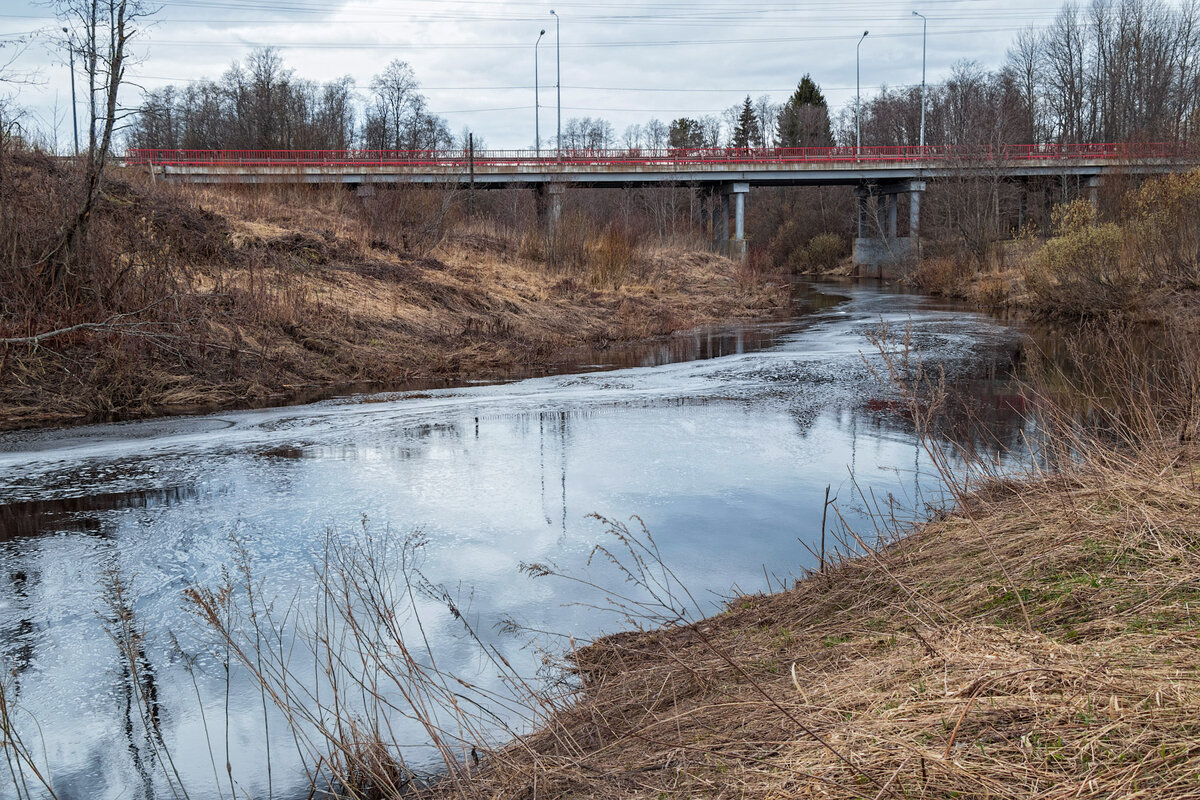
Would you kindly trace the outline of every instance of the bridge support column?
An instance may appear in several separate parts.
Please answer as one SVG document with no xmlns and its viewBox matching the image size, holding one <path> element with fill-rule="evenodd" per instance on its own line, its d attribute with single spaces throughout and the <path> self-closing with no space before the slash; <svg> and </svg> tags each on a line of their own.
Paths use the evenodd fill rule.
<svg viewBox="0 0 1200 800">
<path fill-rule="evenodd" d="M 1103 183 L 1103 176 L 1095 175 L 1089 177 L 1084 184 L 1087 192 L 1087 197 L 1094 210 L 1099 211 L 1099 190 Z"/>
<path fill-rule="evenodd" d="M 720 254 L 727 256 L 729 253 L 729 244 L 730 234 L 729 217 L 730 209 L 729 194 L 722 192 L 720 198 L 720 218 L 719 220 L 717 249 Z"/>
<path fill-rule="evenodd" d="M 919 260 L 920 254 L 920 215 L 921 199 L 926 187 L 925 181 L 909 181 L 908 188 L 910 201 L 909 212 L 909 236 L 915 255 Z"/>
<path fill-rule="evenodd" d="M 855 189 L 858 212 L 858 237 L 854 244 L 853 258 L 859 277 L 884 278 L 898 277 L 907 271 L 919 254 L 920 210 L 920 197 L 925 188 L 924 181 L 905 181 L 882 184 L 865 184 Z M 909 195 L 909 226 L 908 237 L 898 236 L 899 198 L 904 192 Z M 873 200 L 875 207 L 874 223 L 870 224 L 869 205 Z"/>
<path fill-rule="evenodd" d="M 548 238 L 552 241 L 556 238 L 562 211 L 562 198 L 564 190 L 564 186 L 560 184 L 539 183 L 536 187 L 535 203 L 539 226 L 543 229 Z"/>
<path fill-rule="evenodd" d="M 725 195 L 724 208 L 728 208 L 728 198 L 731 194 L 734 199 L 734 218 L 735 222 L 734 237 L 729 243 L 728 255 L 731 259 L 741 262 L 745 261 L 747 254 L 747 249 L 745 235 L 745 200 L 750 188 L 748 182 L 737 182 L 728 185 Z M 728 224 L 726 215 L 726 227 Z"/>
</svg>

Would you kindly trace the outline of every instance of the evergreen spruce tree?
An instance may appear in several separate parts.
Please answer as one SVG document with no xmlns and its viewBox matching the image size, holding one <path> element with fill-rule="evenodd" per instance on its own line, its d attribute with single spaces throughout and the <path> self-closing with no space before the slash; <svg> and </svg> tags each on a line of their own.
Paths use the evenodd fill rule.
<svg viewBox="0 0 1200 800">
<path fill-rule="evenodd" d="M 815 147 L 832 146 L 834 142 L 830 122 L 827 103 L 819 87 L 811 78 L 809 74 L 805 74 L 792 95 L 781 110 L 778 121 L 778 145 L 784 147 Z"/>
<path fill-rule="evenodd" d="M 761 146 L 762 142 L 761 129 L 749 95 L 747 95 L 736 126 L 733 132 L 731 143 L 734 148 L 746 148 L 754 146 Z"/>
</svg>

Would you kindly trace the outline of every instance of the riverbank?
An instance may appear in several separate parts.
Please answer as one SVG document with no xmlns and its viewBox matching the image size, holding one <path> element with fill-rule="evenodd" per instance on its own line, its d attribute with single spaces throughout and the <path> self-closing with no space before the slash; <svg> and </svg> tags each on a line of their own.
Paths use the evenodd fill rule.
<svg viewBox="0 0 1200 800">
<path fill-rule="evenodd" d="M 1027 230 L 1011 240 L 996 242 L 985 257 L 967 258 L 960 254 L 928 257 L 908 277 L 909 284 L 922 292 L 962 299 L 983 307 L 1025 309 L 1042 318 L 1071 321 L 1112 317 L 1137 322 L 1195 325 L 1200 318 L 1200 229 L 1192 211 L 1200 198 L 1200 171 L 1153 177 L 1109 196 L 1096 206 L 1083 198 L 1054 208 L 1050 231 Z"/>
<path fill-rule="evenodd" d="M 739 598 L 726 613 L 691 625 L 611 636 L 576 652 L 572 659 L 583 686 L 570 705 L 554 714 L 540 731 L 494 755 L 469 783 L 474 796 L 520 796 L 561 797 L 697 796 L 712 797 L 1193 797 L 1200 788 L 1196 719 L 1200 717 L 1200 692 L 1195 655 L 1200 644 L 1200 557 L 1196 549 L 1200 452 L 1192 447 L 1097 460 L 1069 474 L 982 487 L 958 508 L 891 545 L 839 563 L 777 594 Z"/>
<path fill-rule="evenodd" d="M 579 684 L 534 733 L 496 752 L 466 780 L 437 788 L 486 796 L 526 796 L 536 784 L 539 797 L 788 797 L 869 798 L 1194 797 L 1200 790 L 1200 666 L 1194 657 L 1200 644 L 1200 453 L 1195 399 L 1200 373 L 1193 327 L 1165 330 L 1168 349 L 1151 355 L 1121 327 L 1103 331 L 1105 342 L 1071 343 L 1094 354 L 1083 371 L 1070 364 L 1030 365 L 1028 406 L 1038 419 L 1027 472 L 1001 475 L 968 444 L 948 448 L 927 436 L 927 453 L 950 488 L 950 501 L 926 522 L 908 525 L 872 495 L 860 500 L 877 508 L 866 531 L 837 527 L 838 556 L 779 593 L 737 597 L 724 612 L 708 619 L 610 636 L 568 653 L 567 668 Z M 944 425 L 939 381 L 912 380 L 905 356 L 897 354 L 889 371 L 918 430 L 933 431 Z"/>
<path fill-rule="evenodd" d="M 93 248 L 123 267 L 85 276 L 70 293 L 35 283 L 14 288 L 0 325 L 0 338 L 9 340 L 0 356 L 0 430 L 312 398 L 342 385 L 387 387 L 427 380 L 487 379 L 551 364 L 575 348 L 602 349 L 617 343 L 651 339 L 706 324 L 761 317 L 789 306 L 788 283 L 748 271 L 723 258 L 679 246 L 655 247 L 607 232 L 570 241 L 570 261 L 551 262 L 535 237 L 461 220 L 451 224 L 434 209 L 358 208 L 359 200 L 346 190 L 221 191 L 147 185 L 143 175 L 111 180 L 92 225 Z M 31 193 L 43 182 L 70 184 L 61 166 L 33 156 L 16 160 L 17 183 Z"/>
</svg>

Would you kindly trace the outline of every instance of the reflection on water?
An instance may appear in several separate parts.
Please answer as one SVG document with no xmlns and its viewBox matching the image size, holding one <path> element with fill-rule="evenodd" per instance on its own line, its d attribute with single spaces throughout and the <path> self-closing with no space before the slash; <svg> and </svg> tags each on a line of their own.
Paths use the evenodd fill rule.
<svg viewBox="0 0 1200 800">
<path fill-rule="evenodd" d="M 96 513 L 122 509 L 141 508 L 175 504 L 195 496 L 195 491 L 186 485 L 159 489 L 146 489 L 89 494 L 85 496 L 22 501 L 0 505 L 0 541 L 43 533 L 88 532 L 102 535 L 104 514 Z"/>
<path fill-rule="evenodd" d="M 870 374 L 876 357 L 864 334 L 881 321 L 912 325 L 926 361 L 945 367 L 959 401 L 950 420 L 982 419 L 989 430 L 975 446 L 1001 452 L 1028 433 L 1021 402 L 1008 382 L 1020 345 L 1011 330 L 976 315 L 936 308 L 915 297 L 839 287 L 846 303 L 817 292 L 810 304 L 824 309 L 795 321 L 701 334 L 636 353 L 633 368 L 554 375 L 513 383 L 332 401 L 306 406 L 0 439 L 0 648 L 18 700 L 41 724 L 22 723 L 38 753 L 44 747 L 59 797 L 168 796 L 160 754 L 166 747 L 191 798 L 218 796 L 228 757 L 239 795 L 265 796 L 268 736 L 277 796 L 303 794 L 296 748 L 276 711 L 264 716 L 258 691 L 236 669 L 226 685 L 221 658 L 180 602 L 187 585 L 218 585 L 243 550 L 268 591 L 285 605 L 313 597 L 315 568 L 329 531 L 346 541 L 370 532 L 399 540 L 416 529 L 428 537 L 421 573 L 463 598 L 468 622 L 532 675 L 540 655 L 495 628 L 503 618 L 585 639 L 620 622 L 573 604 L 580 594 L 518 574 L 521 562 L 553 562 L 581 572 L 603 529 L 589 514 L 643 518 L 673 568 L 709 612 L 732 592 L 764 589 L 764 570 L 785 579 L 813 564 L 802 543 L 818 541 L 825 486 L 829 485 L 850 522 L 863 522 L 852 500 L 852 480 L 882 501 L 914 508 L 943 499 L 903 411 Z M 420 596 L 415 601 L 440 665 L 481 686 L 502 688 L 441 604 Z M 145 633 L 132 663 L 120 657 L 102 617 L 104 574 L 118 570 Z M 424 738 L 415 725 L 396 720 L 397 739 L 418 750 Z M 154 697 L 152 718 L 136 713 L 136 693 Z M 614 578 L 593 565 L 598 582 Z"/>
</svg>

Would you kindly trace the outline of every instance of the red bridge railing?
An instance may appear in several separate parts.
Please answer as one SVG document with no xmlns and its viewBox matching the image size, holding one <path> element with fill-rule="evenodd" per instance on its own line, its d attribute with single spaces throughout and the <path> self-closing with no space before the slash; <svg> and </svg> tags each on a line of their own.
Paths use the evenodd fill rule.
<svg viewBox="0 0 1200 800">
<path fill-rule="evenodd" d="M 568 150 L 559 151 L 503 150 L 476 151 L 473 155 L 465 150 L 250 150 L 130 149 L 125 155 L 126 164 L 190 167 L 357 167 L 468 168 L 471 162 L 479 169 L 496 167 L 553 169 L 574 166 L 595 166 L 659 168 L 699 165 L 740 164 L 769 164 L 956 163 L 967 164 L 1053 160 L 1098 160 L 1125 161 L 1194 158 L 1200 155 L 1196 147 L 1178 143 L 1089 143 L 1077 144 L 1006 145 L 994 147 L 925 146 L 773 148 L 707 148 Z"/>
</svg>

